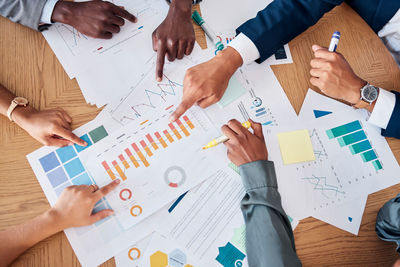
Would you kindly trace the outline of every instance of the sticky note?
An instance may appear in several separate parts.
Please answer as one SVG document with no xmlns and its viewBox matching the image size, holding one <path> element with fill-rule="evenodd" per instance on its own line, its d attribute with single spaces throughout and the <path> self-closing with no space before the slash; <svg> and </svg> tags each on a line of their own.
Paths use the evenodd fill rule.
<svg viewBox="0 0 400 267">
<path fill-rule="evenodd" d="M 285 165 L 290 164 L 315 160 L 315 157 L 311 141 L 308 130 L 307 129 L 301 130 L 291 132 L 279 133 L 278 136 L 278 140 L 280 148 L 283 161 Z"/>
<path fill-rule="evenodd" d="M 244 94 L 246 93 L 246 89 L 243 86 L 235 77 L 236 76 L 232 76 L 230 80 L 227 88 L 223 96 L 218 103 L 218 105 L 222 108 L 226 107 L 227 106 L 236 100 Z"/>
</svg>

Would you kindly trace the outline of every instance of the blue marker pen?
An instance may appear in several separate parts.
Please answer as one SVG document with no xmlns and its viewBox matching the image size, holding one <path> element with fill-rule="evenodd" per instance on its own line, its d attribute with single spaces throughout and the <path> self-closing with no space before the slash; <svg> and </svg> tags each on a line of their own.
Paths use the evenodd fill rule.
<svg viewBox="0 0 400 267">
<path fill-rule="evenodd" d="M 337 48 L 340 38 L 341 35 L 340 32 L 337 31 L 333 33 L 329 47 L 328 51 L 335 52 Z"/>
</svg>

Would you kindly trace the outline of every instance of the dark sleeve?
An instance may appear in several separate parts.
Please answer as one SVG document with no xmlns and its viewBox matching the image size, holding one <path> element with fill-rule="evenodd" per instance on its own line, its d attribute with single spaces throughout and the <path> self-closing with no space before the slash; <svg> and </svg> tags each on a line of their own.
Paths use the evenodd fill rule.
<svg viewBox="0 0 400 267">
<path fill-rule="evenodd" d="M 377 234 L 379 238 L 385 241 L 389 241 L 397 243 L 397 252 L 400 252 L 400 194 L 394 198 L 385 203 L 383 207 L 379 210 L 376 221 L 376 225 L 375 229 Z"/>
<path fill-rule="evenodd" d="M 241 203 L 241 207 L 245 222 L 246 234 L 246 249 L 249 266 L 255 266 L 259 267 L 268 266 L 281 267 L 301 266 L 301 263 L 296 253 L 294 238 L 291 225 L 281 205 L 281 199 L 278 191 L 274 165 L 272 161 L 257 161 L 240 166 L 240 172 L 246 193 Z"/>
<path fill-rule="evenodd" d="M 400 93 L 395 91 L 391 91 L 395 94 L 396 98 L 395 106 L 394 108 L 390 119 L 388 125 L 384 131 L 383 128 L 381 134 L 386 137 L 392 137 L 400 139 Z"/>
<path fill-rule="evenodd" d="M 22 24 L 35 30 L 39 30 L 39 25 L 42 12 L 43 8 L 46 3 L 46 0 L 0 0 L 0 15 L 9 19 L 14 22 Z"/>
<path fill-rule="evenodd" d="M 317 22 L 324 14 L 343 2 L 343 0 L 275 0 L 263 10 L 259 12 L 255 18 L 249 20 L 243 24 L 237 29 L 237 33 L 244 33 L 256 46 L 261 56 L 257 61 L 259 64 L 276 52 L 275 51 Z"/>
</svg>

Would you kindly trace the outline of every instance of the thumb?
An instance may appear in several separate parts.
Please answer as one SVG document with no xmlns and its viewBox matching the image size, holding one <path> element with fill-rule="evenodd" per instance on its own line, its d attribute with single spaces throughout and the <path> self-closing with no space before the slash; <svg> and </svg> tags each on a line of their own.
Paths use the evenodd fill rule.
<svg viewBox="0 0 400 267">
<path fill-rule="evenodd" d="M 102 210 L 96 213 L 91 215 L 90 218 L 91 224 L 92 224 L 105 218 L 114 214 L 114 211 L 110 209 L 104 209 L 106 210 Z"/>
<path fill-rule="evenodd" d="M 255 135 L 260 138 L 264 139 L 262 128 L 261 124 L 259 123 L 254 122 L 253 120 L 249 119 L 249 121 L 251 124 L 251 128 L 252 128 L 254 132 L 254 136 Z"/>
<path fill-rule="evenodd" d="M 323 47 L 315 44 L 311 46 L 313 47 L 312 48 L 313 52 L 317 52 L 315 51 L 322 49 L 327 49 Z"/>
</svg>

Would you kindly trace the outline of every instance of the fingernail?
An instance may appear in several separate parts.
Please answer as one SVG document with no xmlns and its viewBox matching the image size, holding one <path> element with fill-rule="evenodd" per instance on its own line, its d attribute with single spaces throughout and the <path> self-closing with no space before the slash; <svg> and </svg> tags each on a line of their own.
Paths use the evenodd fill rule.
<svg viewBox="0 0 400 267">
<path fill-rule="evenodd" d="M 120 182 L 120 180 L 118 179 L 114 181 L 116 182 L 114 183 L 119 184 Z"/>
<path fill-rule="evenodd" d="M 175 121 L 175 117 L 173 114 L 171 117 L 170 115 L 169 122 L 171 123 Z"/>
<path fill-rule="evenodd" d="M 107 214 L 109 216 L 114 214 L 114 211 L 108 211 Z"/>
<path fill-rule="evenodd" d="M 161 82 L 162 81 L 161 77 L 158 77 L 156 78 L 157 82 Z"/>
</svg>

